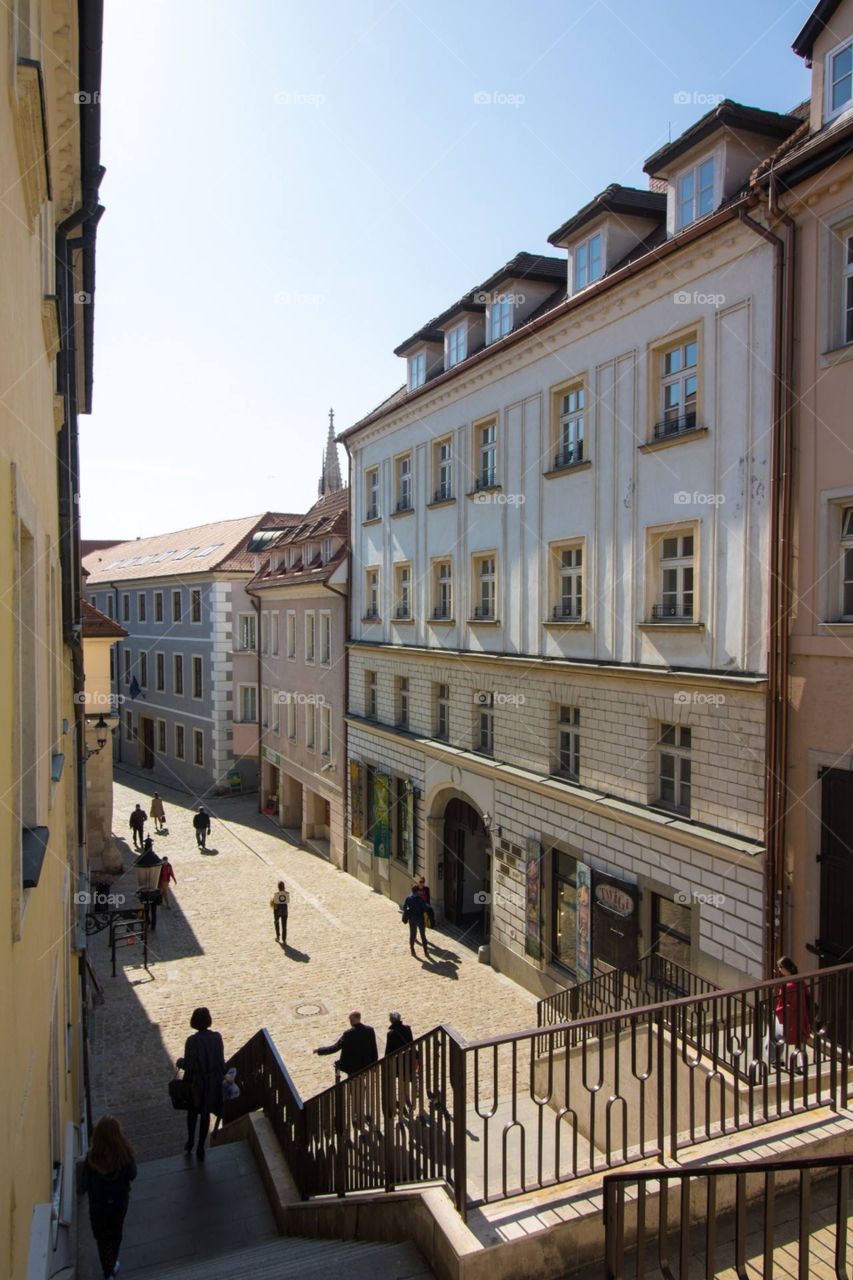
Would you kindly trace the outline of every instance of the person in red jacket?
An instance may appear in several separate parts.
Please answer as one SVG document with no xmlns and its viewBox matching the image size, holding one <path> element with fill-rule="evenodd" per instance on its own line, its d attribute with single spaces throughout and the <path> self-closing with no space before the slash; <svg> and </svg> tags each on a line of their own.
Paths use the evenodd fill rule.
<svg viewBox="0 0 853 1280">
<path fill-rule="evenodd" d="M 171 909 L 169 898 L 169 886 L 170 882 L 177 884 L 176 877 L 172 865 L 166 856 L 161 865 L 158 886 L 161 896 L 162 903 L 167 909 Z"/>
<path fill-rule="evenodd" d="M 775 1014 L 776 1025 L 775 1030 L 777 1045 L 781 1042 L 788 1046 L 802 1048 L 811 1034 L 811 1019 L 808 990 L 805 984 L 792 981 L 798 973 L 798 969 L 794 961 L 788 956 L 782 956 L 777 963 L 777 972 L 786 980 L 776 991 Z"/>
</svg>

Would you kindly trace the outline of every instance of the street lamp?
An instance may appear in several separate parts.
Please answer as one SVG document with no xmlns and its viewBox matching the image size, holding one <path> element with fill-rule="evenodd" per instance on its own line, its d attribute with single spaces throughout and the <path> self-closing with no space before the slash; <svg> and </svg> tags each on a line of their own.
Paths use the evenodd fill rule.
<svg viewBox="0 0 853 1280">
<path fill-rule="evenodd" d="M 144 839 L 143 851 L 135 861 L 134 867 L 137 877 L 137 895 L 145 911 L 145 918 L 152 930 L 156 929 L 156 917 L 160 896 L 158 885 L 162 861 L 154 851 L 152 838 L 149 836 Z"/>
<path fill-rule="evenodd" d="M 97 733 L 97 748 L 86 747 L 86 760 L 100 753 L 107 744 L 109 739 L 110 727 L 104 718 L 103 714 L 100 714 L 94 726 L 94 728 Z"/>
</svg>

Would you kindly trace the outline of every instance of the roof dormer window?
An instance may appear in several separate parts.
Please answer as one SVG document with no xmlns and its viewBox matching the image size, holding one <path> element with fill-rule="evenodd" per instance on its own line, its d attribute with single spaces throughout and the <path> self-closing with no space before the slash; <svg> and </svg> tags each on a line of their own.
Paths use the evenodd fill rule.
<svg viewBox="0 0 853 1280">
<path fill-rule="evenodd" d="M 827 54 L 825 63 L 826 95 L 825 117 L 829 119 L 841 114 L 853 105 L 853 40 L 847 40 L 844 44 Z"/>
<path fill-rule="evenodd" d="M 513 314 L 512 298 L 504 296 L 493 302 L 489 303 L 486 314 L 486 343 L 490 344 L 507 335 L 512 330 Z"/>
<path fill-rule="evenodd" d="M 450 369 L 465 359 L 467 354 L 467 329 L 465 323 L 460 323 L 446 332 L 445 339 L 445 368 Z"/>
<path fill-rule="evenodd" d="M 426 377 L 426 353 L 422 351 L 408 358 L 408 390 L 412 391 L 424 385 Z"/>
<path fill-rule="evenodd" d="M 600 233 L 596 233 L 576 246 L 573 251 L 573 292 L 577 292 L 600 279 L 603 273 L 602 237 Z"/>
<path fill-rule="evenodd" d="M 678 176 L 676 184 L 677 206 L 677 229 L 681 229 L 714 209 L 715 167 L 713 156 L 693 166 L 685 172 Z"/>
</svg>

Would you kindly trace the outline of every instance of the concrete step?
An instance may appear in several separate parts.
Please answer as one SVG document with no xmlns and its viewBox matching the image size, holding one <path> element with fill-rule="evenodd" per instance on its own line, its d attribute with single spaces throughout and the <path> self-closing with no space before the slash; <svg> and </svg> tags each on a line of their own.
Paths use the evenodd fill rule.
<svg viewBox="0 0 853 1280">
<path fill-rule="evenodd" d="M 425 1280 L 433 1274 L 413 1244 L 388 1244 L 285 1237 L 266 1244 L 172 1267 L 160 1265 L 132 1273 L 140 1280 L 185 1280 L 278 1280 L 297 1276 L 302 1280 L 325 1280 L 339 1272 L 346 1274 L 347 1280 Z"/>
</svg>

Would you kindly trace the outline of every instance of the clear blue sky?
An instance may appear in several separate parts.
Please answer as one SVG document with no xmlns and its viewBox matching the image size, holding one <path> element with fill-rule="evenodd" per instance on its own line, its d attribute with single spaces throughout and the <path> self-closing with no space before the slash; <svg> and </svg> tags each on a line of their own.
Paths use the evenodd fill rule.
<svg viewBox="0 0 853 1280">
<path fill-rule="evenodd" d="M 721 95 L 770 109 L 787 110 L 808 94 L 808 74 L 789 46 L 813 6 L 810 0 L 717 0 L 713 5 L 671 0 L 226 0 L 111 0 L 106 6 L 102 111 L 105 215 L 99 228 L 94 415 L 81 420 L 84 535 L 134 537 L 269 509 L 304 511 L 314 499 L 330 405 L 342 430 L 403 382 L 403 363 L 391 352 L 412 331 L 520 250 L 548 251 L 547 235 L 612 180 L 645 187 L 643 159 L 705 112 L 696 95 Z M 476 94 L 505 95 L 510 101 L 483 105 Z"/>
</svg>

